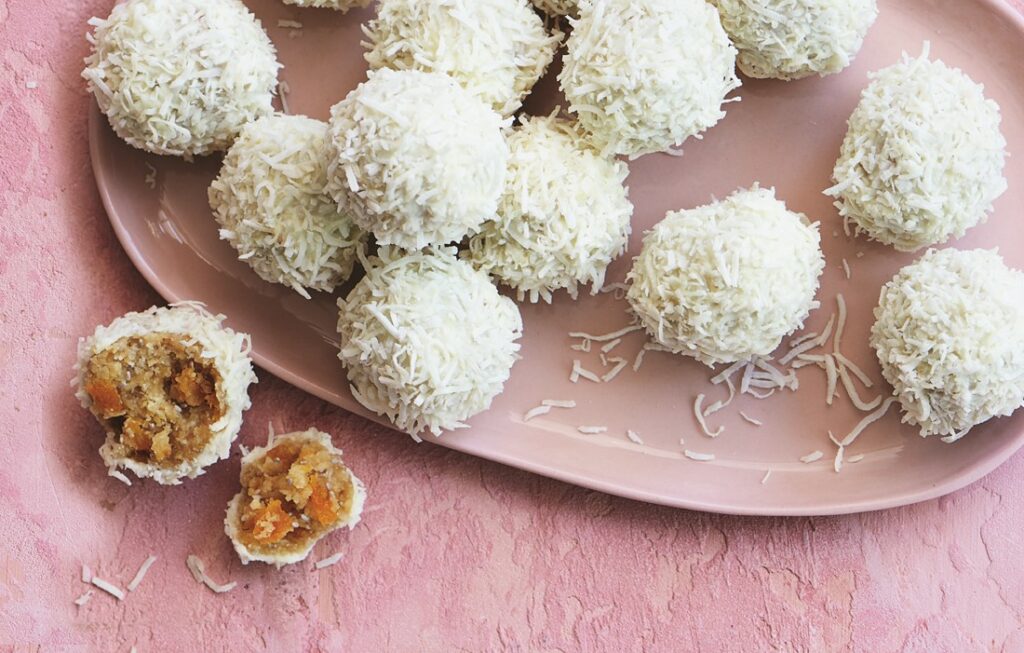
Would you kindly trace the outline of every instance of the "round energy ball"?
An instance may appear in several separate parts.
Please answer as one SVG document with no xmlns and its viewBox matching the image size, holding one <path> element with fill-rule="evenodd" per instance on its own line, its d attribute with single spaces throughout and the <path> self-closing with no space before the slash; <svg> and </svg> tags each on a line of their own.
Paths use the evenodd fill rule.
<svg viewBox="0 0 1024 653">
<path fill-rule="evenodd" d="M 725 114 L 721 106 L 727 94 L 741 84 L 735 74 L 736 52 L 721 25 L 716 10 L 702 0 L 580 0 L 578 19 L 569 19 L 573 27 L 559 80 L 570 110 L 603 154 L 639 155 L 666 151 L 716 124 Z"/>
<path fill-rule="evenodd" d="M 578 0 L 532 0 L 534 5 L 543 12 L 551 16 L 575 16 L 578 12 Z"/>
<path fill-rule="evenodd" d="M 370 21 L 366 29 L 368 51 L 365 56 L 372 69 L 418 70 L 447 74 L 501 114 L 509 117 L 520 108 L 523 100 L 546 70 L 562 37 L 560 32 L 548 34 L 542 21 L 527 0 L 380 0 L 376 18 Z"/>
<path fill-rule="evenodd" d="M 942 435 L 952 441 L 965 435 L 972 427 L 998 416 L 1008 416 L 1024 404 L 1024 273 L 1008 268 L 996 251 L 929 250 L 920 260 L 904 268 L 882 289 L 870 338 L 886 379 L 891 384 L 904 412 L 904 422 L 920 427 L 921 436 Z"/>
<path fill-rule="evenodd" d="M 1000 130 L 1001 115 L 998 105 L 984 96 L 984 89 L 962 72 L 939 61 L 928 61 L 927 51 L 918 59 L 909 58 L 873 74 L 852 116 L 833 175 L 835 185 L 825 193 L 836 198 L 840 215 L 860 233 L 902 251 L 913 251 L 963 236 L 966 230 L 984 221 L 994 202 L 1008 187 L 1003 174 L 1007 143 Z"/>
<path fill-rule="evenodd" d="M 231 244 L 260 277 L 270 282 L 288 285 L 306 298 L 310 297 L 307 288 L 330 292 L 350 277 L 356 257 L 356 249 L 365 242 L 365 237 L 354 225 L 350 217 L 326 191 L 328 156 L 326 123 L 301 116 L 277 115 L 261 119 L 246 126 L 226 156 L 219 176 L 209 187 L 209 201 L 220 227 L 220 236 Z"/>
<path fill-rule="evenodd" d="M 437 436 L 445 429 L 464 428 L 463 421 L 487 409 L 501 391 L 516 360 L 522 328 L 521 314 L 513 301 L 500 295 L 487 276 L 457 258 L 455 248 L 434 248 L 407 254 L 384 246 L 376 257 L 365 263 L 367 274 L 345 299 L 339 301 L 340 358 L 346 366 L 353 396 L 366 408 L 389 419 L 397 427 L 415 437 L 426 428 Z"/>
<path fill-rule="evenodd" d="M 804 215 L 789 211 L 772 190 L 755 188 L 737 191 L 726 199 L 695 209 L 671 213 L 645 236 L 643 247 L 628 276 L 628 302 L 653 341 L 672 351 L 693 357 L 707 365 L 732 363 L 772 353 L 786 336 L 800 328 L 811 310 L 819 306 L 815 298 L 824 264 L 817 224 L 810 223 Z"/>
<path fill-rule="evenodd" d="M 257 381 L 249 355 L 249 337 L 223 326 L 223 316 L 212 316 L 197 304 L 180 304 L 167 308 L 154 307 L 143 313 L 130 313 L 96 329 L 92 336 L 79 340 L 75 383 L 77 399 L 92 413 L 107 434 L 99 453 L 113 475 L 119 467 L 129 469 L 141 478 L 152 478 L 161 484 L 174 485 L 202 474 L 206 467 L 229 456 L 230 448 L 241 426 L 242 412 L 249 408 L 248 386 Z"/>
<path fill-rule="evenodd" d="M 340 205 L 350 210 L 356 225 L 374 235 L 378 243 L 416 250 L 431 244 L 452 243 L 478 231 L 482 223 L 493 216 L 505 182 L 508 148 L 502 134 L 503 118 L 449 77 L 439 73 L 383 69 L 376 72 L 332 109 L 329 138 L 328 191 Z"/>
<path fill-rule="evenodd" d="M 481 232 L 469 241 L 468 260 L 475 266 L 516 290 L 520 299 L 551 301 L 552 292 L 564 288 L 575 299 L 578 284 L 591 283 L 594 294 L 601 289 L 608 265 L 625 251 L 631 230 L 630 224 L 633 208 L 623 183 L 629 173 L 627 164 L 600 155 L 582 140 L 568 121 L 549 117 L 527 119 L 507 137 L 510 150 L 509 173 L 495 219 L 484 224 Z"/>
<path fill-rule="evenodd" d="M 267 446 L 254 449 L 242 458 L 241 491 L 229 502 L 225 519 L 225 530 L 243 564 L 259 561 L 280 567 L 305 560 L 317 542 L 332 532 L 344 527 L 352 528 L 359 522 L 366 496 L 365 486 L 344 464 L 341 451 L 333 446 L 330 435 L 314 429 L 273 437 Z"/>
<path fill-rule="evenodd" d="M 92 50 L 82 74 L 114 131 L 132 146 L 157 154 L 192 157 L 227 149 L 245 124 L 273 112 L 272 104 L 279 66 L 273 45 L 254 15 L 238 0 L 129 0 L 115 6 L 107 20 L 93 19 Z"/>
<path fill-rule="evenodd" d="M 861 47 L 866 34 L 878 15 L 876 0 L 720 0 L 709 0 L 718 9 L 723 27 L 739 51 L 737 65 L 743 74 L 753 78 L 799 79 L 816 74 L 822 76 L 837 73 L 849 66 Z"/>
<path fill-rule="evenodd" d="M 307 7 L 326 8 L 338 10 L 344 13 L 353 8 L 363 8 L 368 7 L 372 0 L 284 0 L 284 3 L 301 7 Z"/>
</svg>

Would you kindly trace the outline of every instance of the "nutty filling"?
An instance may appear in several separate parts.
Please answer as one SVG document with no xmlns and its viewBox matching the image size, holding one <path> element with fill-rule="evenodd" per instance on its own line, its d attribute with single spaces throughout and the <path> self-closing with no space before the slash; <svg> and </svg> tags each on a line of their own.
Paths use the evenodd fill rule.
<svg viewBox="0 0 1024 653">
<path fill-rule="evenodd" d="M 351 510 L 354 491 L 350 477 L 345 468 L 324 446 L 314 440 L 282 439 L 261 458 L 243 468 L 241 479 L 244 496 L 239 513 L 239 538 L 248 549 L 264 553 L 284 553 L 303 548 L 337 526 Z"/>
<path fill-rule="evenodd" d="M 222 417 L 224 409 L 215 392 L 221 377 L 211 362 L 202 359 L 199 346 L 185 344 L 180 335 L 156 333 L 123 338 L 90 359 L 84 374 L 84 389 L 92 400 L 91 411 L 123 450 L 122 455 L 144 463 L 170 468 L 194 459 L 208 444 L 212 436 L 210 425 Z"/>
</svg>

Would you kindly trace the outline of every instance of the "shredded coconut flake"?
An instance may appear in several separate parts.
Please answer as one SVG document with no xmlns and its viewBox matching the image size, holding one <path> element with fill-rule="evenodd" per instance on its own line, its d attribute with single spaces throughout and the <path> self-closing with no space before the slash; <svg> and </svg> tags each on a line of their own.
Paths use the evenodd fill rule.
<svg viewBox="0 0 1024 653">
<path fill-rule="evenodd" d="M 806 464 L 809 464 L 818 461 L 824 457 L 824 453 L 820 450 L 816 450 L 800 458 L 800 461 Z"/>
<path fill-rule="evenodd" d="M 581 433 L 586 434 L 599 434 L 607 432 L 608 428 L 604 426 L 580 426 L 576 429 Z"/>
<path fill-rule="evenodd" d="M 151 554 L 142 564 L 133 578 L 127 586 L 127 591 L 132 592 L 140 585 L 150 568 L 155 562 L 157 560 L 157 556 Z"/>
<path fill-rule="evenodd" d="M 723 426 L 719 426 L 719 428 L 714 431 L 710 430 L 707 424 L 702 407 L 705 396 L 704 394 L 698 394 L 695 400 L 693 408 L 696 419 L 704 434 L 712 438 L 718 438 L 725 430 Z"/>
<path fill-rule="evenodd" d="M 191 553 L 186 559 L 186 563 L 195 580 L 200 584 L 204 584 L 207 588 L 216 593 L 225 593 L 231 591 L 237 586 L 237 582 L 232 582 L 225 584 L 219 584 L 212 580 L 205 572 L 205 566 L 201 559 Z"/>
<path fill-rule="evenodd" d="M 577 403 L 573 400 L 564 400 L 546 399 L 542 401 L 542 405 L 556 408 L 571 409 L 576 407 Z"/>
<path fill-rule="evenodd" d="M 741 411 L 740 414 L 741 418 L 750 423 L 756 426 L 762 426 L 763 422 L 750 416 L 745 413 Z"/>
<path fill-rule="evenodd" d="M 74 604 L 79 607 L 82 607 L 90 601 L 94 595 L 94 590 L 90 589 L 84 593 L 74 600 Z"/>
<path fill-rule="evenodd" d="M 552 406 L 542 405 L 530 410 L 524 414 L 523 421 L 527 422 L 537 417 L 550 413 L 552 409 Z"/>
<path fill-rule="evenodd" d="M 124 600 L 125 596 L 124 591 L 104 579 L 93 576 L 90 581 L 94 586 L 112 596 L 117 600 L 120 601 Z"/>
<path fill-rule="evenodd" d="M 861 422 L 840 442 L 843 447 L 849 447 L 869 426 L 883 418 L 892 404 L 897 400 L 894 398 L 889 398 L 882 403 L 881 406 L 872 413 L 863 418 Z"/>
<path fill-rule="evenodd" d="M 687 449 L 688 450 L 684 450 L 684 455 L 688 458 L 695 461 L 704 462 L 711 461 L 715 459 L 715 455 L 708 453 L 701 453 L 692 451 Z"/>
<path fill-rule="evenodd" d="M 627 430 L 626 434 L 627 434 L 628 439 L 636 444 L 641 445 L 645 445 L 638 433 L 632 430 Z"/>
<path fill-rule="evenodd" d="M 761 480 L 761 484 L 763 485 L 767 483 L 772 474 L 772 469 L 767 469 Z"/>
<path fill-rule="evenodd" d="M 344 552 L 338 552 L 330 556 L 315 563 L 314 568 L 317 570 L 321 570 L 335 565 L 342 560 L 344 556 Z"/>
</svg>

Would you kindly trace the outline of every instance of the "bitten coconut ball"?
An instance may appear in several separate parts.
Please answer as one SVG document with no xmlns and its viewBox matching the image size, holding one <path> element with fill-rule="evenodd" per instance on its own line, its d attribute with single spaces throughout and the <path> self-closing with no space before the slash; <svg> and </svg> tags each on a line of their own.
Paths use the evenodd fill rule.
<svg viewBox="0 0 1024 653">
<path fill-rule="evenodd" d="M 533 4 L 539 9 L 550 16 L 575 16 L 578 11 L 578 0 L 533 0 Z"/>
<path fill-rule="evenodd" d="M 600 155 L 581 139 L 568 121 L 551 117 L 527 119 L 506 138 L 510 148 L 509 173 L 496 218 L 484 225 L 481 232 L 469 242 L 468 258 L 475 266 L 515 289 L 521 299 L 550 301 L 553 291 L 564 288 L 575 299 L 578 284 L 592 283 L 592 293 L 598 292 L 603 284 L 608 265 L 625 251 L 630 233 L 630 219 L 634 210 L 623 183 L 629 172 L 624 163 Z"/>
<path fill-rule="evenodd" d="M 229 456 L 230 447 L 239 432 L 243 411 L 249 408 L 248 386 L 256 381 L 249 355 L 249 337 L 223 326 L 223 316 L 213 316 L 197 304 L 180 304 L 167 308 L 154 307 L 143 313 L 130 313 L 96 329 L 95 334 L 79 341 L 75 383 L 78 400 L 95 416 L 107 434 L 99 453 L 111 472 L 126 467 L 141 478 L 152 478 L 161 484 L 174 485 L 202 474 L 206 467 Z"/>
<path fill-rule="evenodd" d="M 220 235 L 238 251 L 240 259 L 249 264 L 260 277 L 270 282 L 288 285 L 306 298 L 310 297 L 306 288 L 330 292 L 350 277 L 358 249 L 365 241 L 363 233 L 355 227 L 347 211 L 341 209 L 326 191 L 328 156 L 326 123 L 300 116 L 278 115 L 261 119 L 246 126 L 226 156 L 219 176 L 209 187 L 209 201 L 220 227 Z"/>
<path fill-rule="evenodd" d="M 942 435 L 950 441 L 961 438 L 973 427 L 997 416 L 1008 416 L 1024 404 L 1024 273 L 1008 268 L 996 251 L 951 249 L 940 251 L 930 250 L 919 261 L 902 269 L 882 290 L 870 338 L 885 376 L 902 406 L 904 422 L 920 427 L 921 436 Z"/>
<path fill-rule="evenodd" d="M 283 3 L 303 7 L 307 7 L 326 8 L 338 10 L 344 13 L 354 8 L 363 8 L 368 7 L 372 0 L 285 0 Z"/>
<path fill-rule="evenodd" d="M 157 154 L 197 156 L 227 149 L 245 124 L 273 112 L 272 102 L 279 66 L 273 45 L 254 15 L 238 0 L 128 0 L 115 6 L 108 20 L 91 19 L 96 32 L 88 37 L 93 46 L 82 75 L 115 132 L 132 146 Z"/>
<path fill-rule="evenodd" d="M 860 233 L 902 251 L 912 251 L 963 236 L 966 230 L 984 221 L 994 202 L 1008 187 L 1003 175 L 1006 141 L 1000 131 L 1001 116 L 997 103 L 985 98 L 983 86 L 975 83 L 964 73 L 937 60 L 929 62 L 927 48 L 921 58 L 912 59 L 905 55 L 901 62 L 873 74 L 851 119 L 833 175 L 835 185 L 825 193 L 837 198 L 839 213 Z"/>
<path fill-rule="evenodd" d="M 878 16 L 876 0 L 709 0 L 718 9 L 723 27 L 739 51 L 737 62 L 739 68 L 747 77 L 792 80 L 817 74 L 821 76 L 837 73 L 849 66 L 860 49 L 867 32 Z"/>
<path fill-rule="evenodd" d="M 505 183 L 508 148 L 502 134 L 504 122 L 500 116 L 445 74 L 383 69 L 374 74 L 332 109 L 329 139 L 328 191 L 338 203 L 351 211 L 355 224 L 374 235 L 378 243 L 416 250 L 431 244 L 452 243 L 478 231 L 482 223 L 493 216 Z"/>
<path fill-rule="evenodd" d="M 817 224 L 810 223 L 804 215 L 789 211 L 783 202 L 775 198 L 774 191 L 757 187 L 738 191 L 724 200 L 694 209 L 670 213 L 645 238 L 643 247 L 629 275 L 628 302 L 652 339 L 671 351 L 693 357 L 708 365 L 737 362 L 772 353 L 786 336 L 800 328 L 811 310 L 819 306 L 815 298 L 824 264 Z"/>
<path fill-rule="evenodd" d="M 721 25 L 716 10 L 702 0 L 580 0 L 579 19 L 569 19 L 573 27 L 559 80 L 572 112 L 603 154 L 637 155 L 666 151 L 716 124 L 725 114 L 722 105 L 726 95 L 741 84 L 735 74 L 736 52 Z"/>
<path fill-rule="evenodd" d="M 515 302 L 499 294 L 486 275 L 456 258 L 455 248 L 435 248 L 405 255 L 393 248 L 385 247 L 365 265 L 367 273 L 345 300 L 339 300 L 340 358 L 346 366 L 353 396 L 366 408 L 387 418 L 414 437 L 425 428 L 439 436 L 443 429 L 465 428 L 464 420 L 487 409 L 501 390 L 517 357 L 523 324 Z"/>
<path fill-rule="evenodd" d="M 344 464 L 341 451 L 333 446 L 330 436 L 315 429 L 274 437 L 267 446 L 256 448 L 243 457 L 240 478 L 242 489 L 229 503 L 225 520 L 225 530 L 243 564 L 259 561 L 280 567 L 305 560 L 317 542 L 333 531 L 344 527 L 353 528 L 359 521 L 366 497 L 365 487 Z"/>
<path fill-rule="evenodd" d="M 509 116 L 520 108 L 523 100 L 547 69 L 562 38 L 561 32 L 549 34 L 540 18 L 527 0 L 380 0 L 377 15 L 365 28 L 368 51 L 365 56 L 372 69 L 421 70 L 449 75 L 499 113 Z"/>
</svg>

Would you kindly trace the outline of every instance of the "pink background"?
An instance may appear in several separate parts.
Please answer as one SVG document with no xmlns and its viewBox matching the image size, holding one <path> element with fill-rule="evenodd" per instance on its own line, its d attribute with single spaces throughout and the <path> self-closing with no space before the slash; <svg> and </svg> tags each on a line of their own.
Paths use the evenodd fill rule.
<svg viewBox="0 0 1024 653">
<path fill-rule="evenodd" d="M 316 573 L 311 562 L 278 572 L 261 566 L 241 567 L 221 530 L 224 505 L 237 487 L 238 457 L 180 488 L 140 483 L 130 489 L 107 477 L 98 456 L 100 430 L 78 406 L 68 387 L 76 340 L 102 321 L 160 302 L 123 255 L 98 200 L 88 162 L 86 95 L 79 77 L 87 18 L 109 12 L 110 0 L 0 0 L 0 483 L 0 649 L 63 651 L 265 650 L 670 651 L 1024 651 L 1024 484 L 1024 456 L 1019 455 L 983 481 L 943 499 L 885 513 L 836 518 L 784 519 L 735 518 L 676 511 L 608 497 L 412 441 L 326 405 L 263 373 L 240 439 L 250 444 L 262 441 L 269 421 L 280 431 L 316 426 L 331 433 L 371 492 L 365 520 L 352 533 L 332 537 L 313 553 L 316 560 L 342 549 L 347 557 L 335 567 Z M 149 553 L 161 556 L 139 589 L 121 604 L 100 592 L 82 609 L 71 602 L 87 588 L 78 580 L 82 562 L 123 588 Z M 216 595 L 194 583 L 183 562 L 191 551 L 201 555 L 215 579 L 240 582 L 232 594 Z"/>
</svg>

